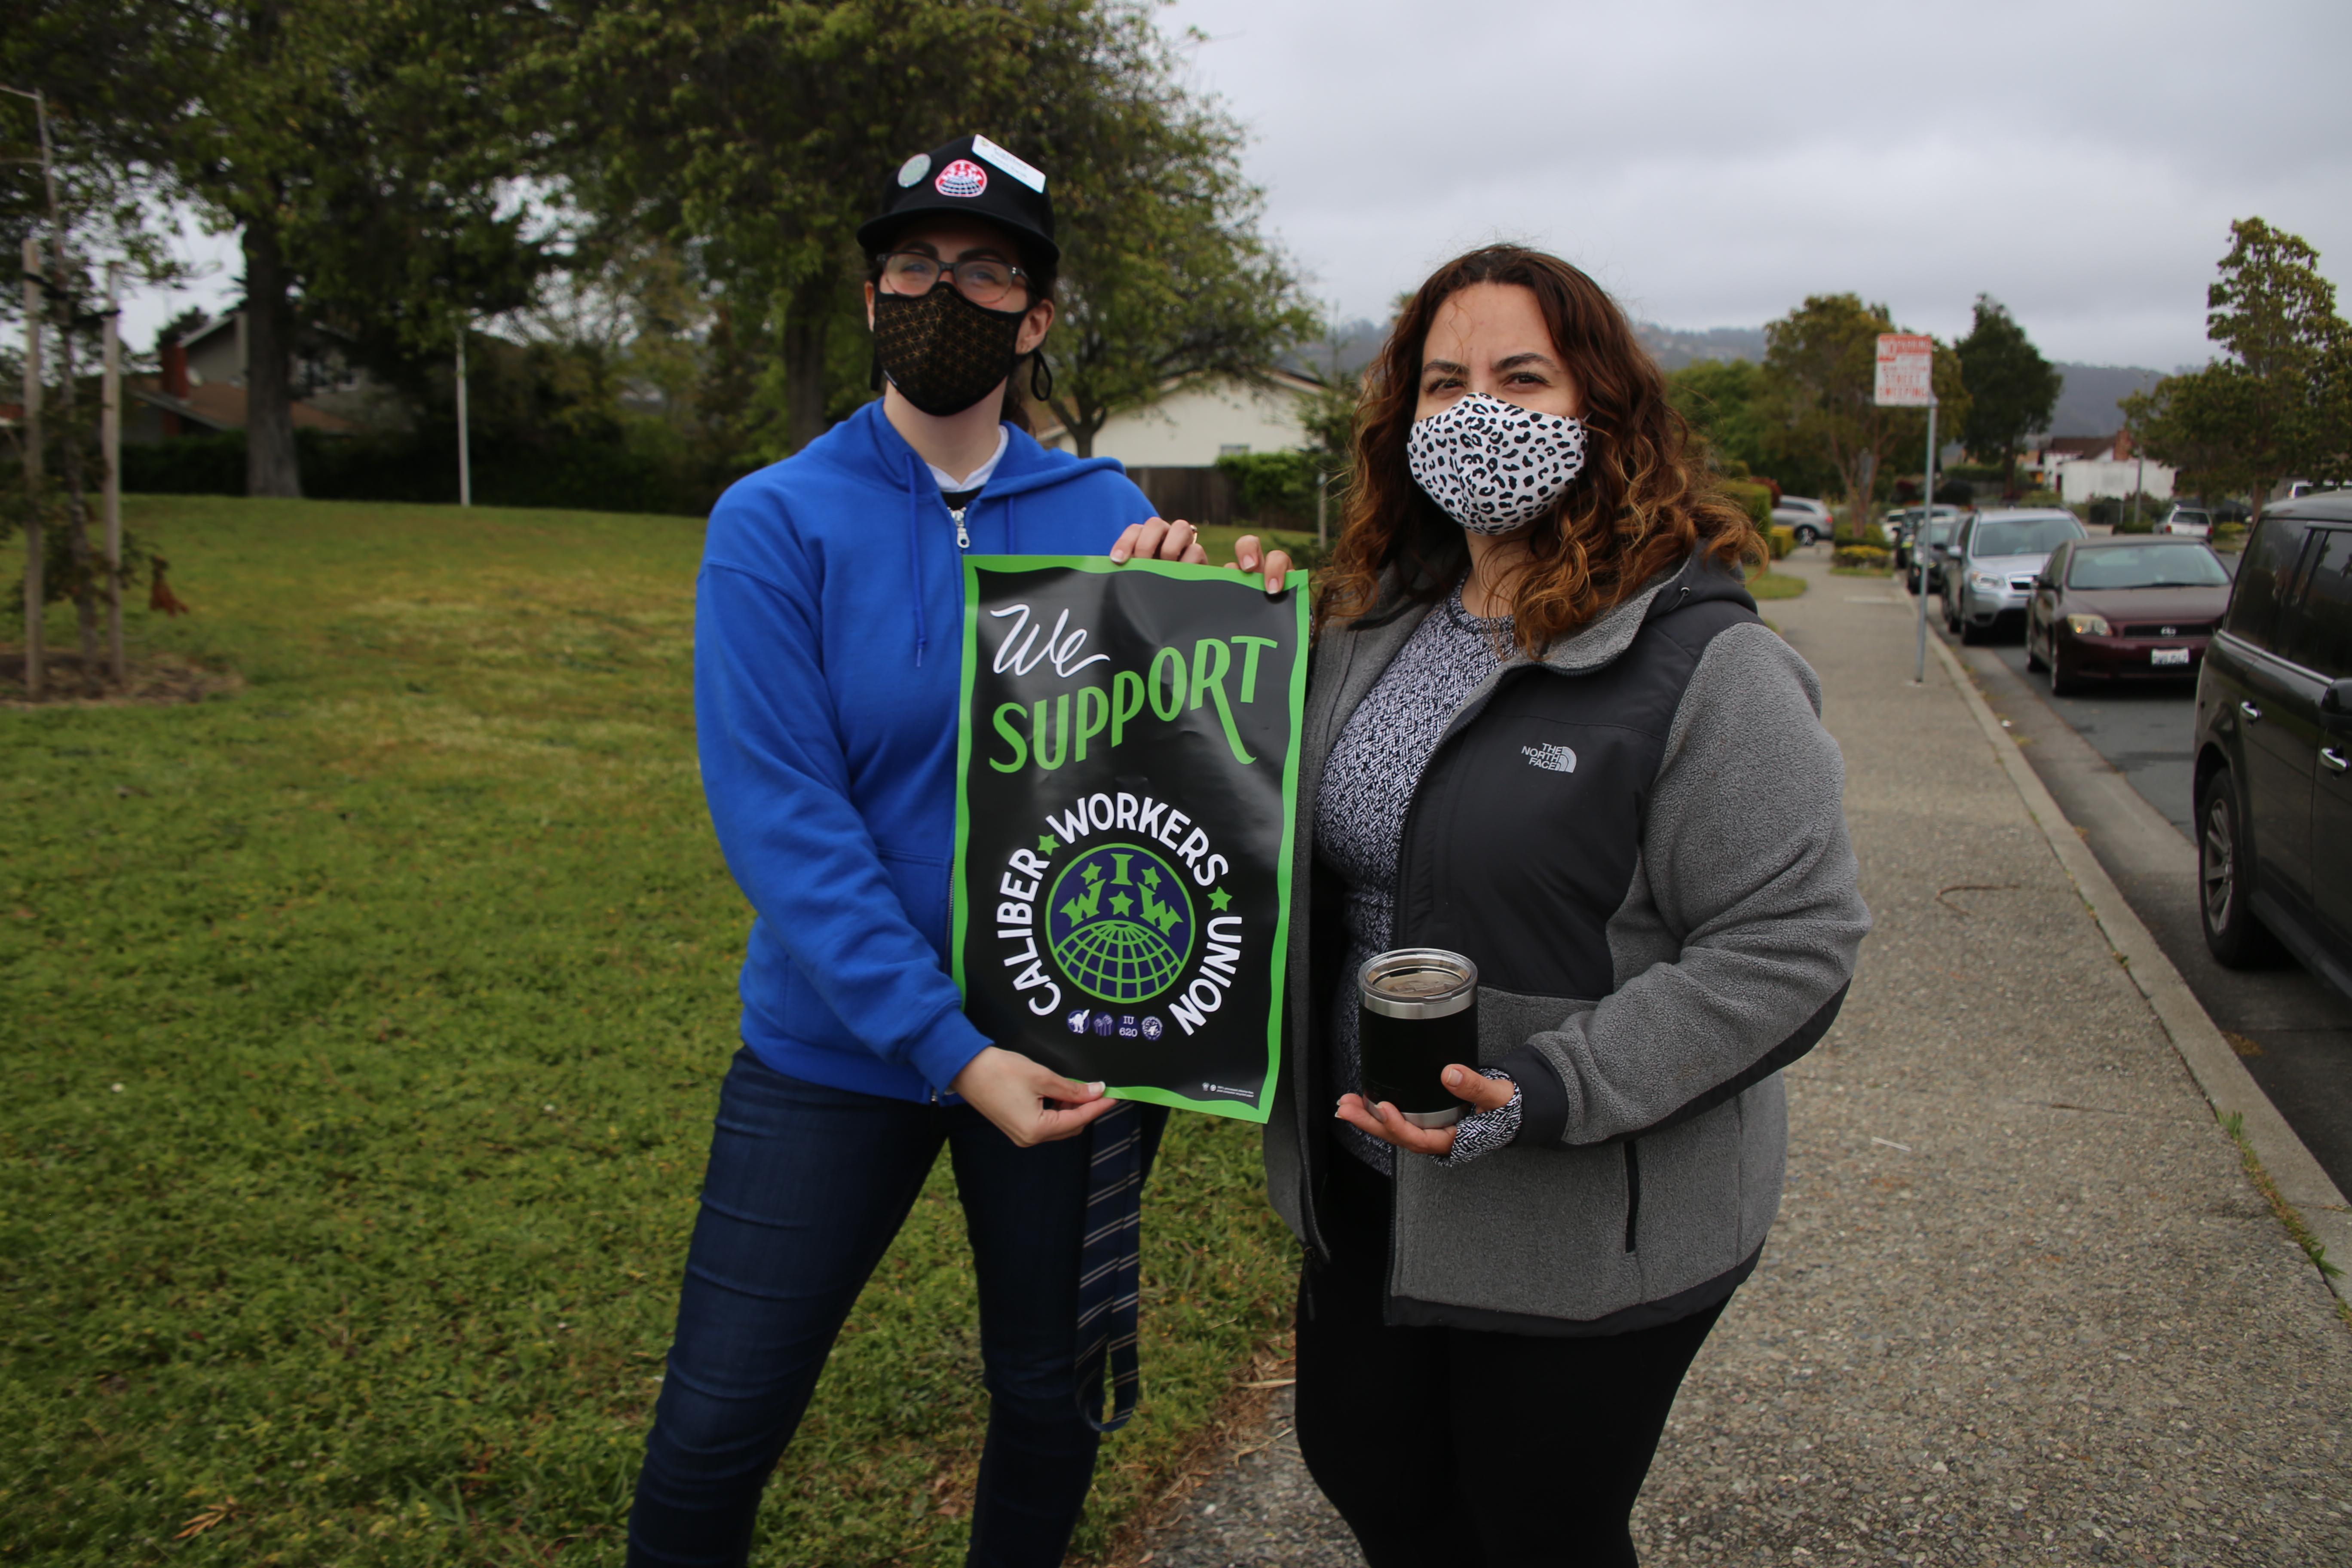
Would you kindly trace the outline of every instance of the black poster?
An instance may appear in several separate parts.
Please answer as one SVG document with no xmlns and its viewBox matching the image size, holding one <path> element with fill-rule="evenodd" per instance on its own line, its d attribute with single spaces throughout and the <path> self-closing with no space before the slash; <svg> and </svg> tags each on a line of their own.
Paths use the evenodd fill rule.
<svg viewBox="0 0 2352 1568">
<path fill-rule="evenodd" d="M 1120 1097 L 1264 1122 L 1278 1061 L 1298 743 L 1308 653 L 1306 574 L 1270 598 L 1257 575 L 1159 562 L 1114 566 L 1105 557 L 968 557 L 951 967 L 970 1018 L 990 1039 Z"/>
</svg>

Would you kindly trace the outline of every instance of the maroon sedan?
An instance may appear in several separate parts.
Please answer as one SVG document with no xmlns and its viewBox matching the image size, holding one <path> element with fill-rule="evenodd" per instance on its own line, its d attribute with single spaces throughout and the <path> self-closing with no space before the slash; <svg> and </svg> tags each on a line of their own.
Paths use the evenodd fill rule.
<svg viewBox="0 0 2352 1568">
<path fill-rule="evenodd" d="M 2191 538 L 2127 536 L 2072 541 L 2053 552 L 2037 580 L 2027 611 L 2025 642 L 2029 668 L 2050 670 L 2053 694 L 2074 694 L 2089 677 L 2195 677 L 2210 635 L 2230 601 L 2231 577 L 2208 544 Z"/>
</svg>

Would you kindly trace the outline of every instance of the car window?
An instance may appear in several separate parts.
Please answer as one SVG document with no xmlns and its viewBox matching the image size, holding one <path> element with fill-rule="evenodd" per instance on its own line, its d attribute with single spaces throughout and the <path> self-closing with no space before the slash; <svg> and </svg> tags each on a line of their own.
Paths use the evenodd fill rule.
<svg viewBox="0 0 2352 1568">
<path fill-rule="evenodd" d="M 1925 527 L 1924 533 L 1925 542 L 1930 544 L 1948 542 L 1957 524 L 1955 520 L 1948 518 L 1931 520 Z"/>
<path fill-rule="evenodd" d="M 2352 530 L 2329 530 L 2319 532 L 2310 554 L 2302 592 L 2289 616 L 2290 623 L 2284 656 L 2331 680 L 2352 674 Z"/>
<path fill-rule="evenodd" d="M 2051 558 L 2045 564 L 2044 572 L 2053 582 L 2066 582 L 2066 562 L 2070 546 L 2061 546 L 2053 554 Z"/>
<path fill-rule="evenodd" d="M 2090 549 L 2074 554 L 2065 585 L 2079 589 L 2117 589 L 2186 586 L 2226 586 L 2229 575 L 2210 550 L 2200 543 L 2143 544 Z"/>
<path fill-rule="evenodd" d="M 2264 518 L 2245 548 L 2224 627 L 2229 633 L 2266 650 L 2273 647 L 2278 630 L 2280 603 L 2284 591 L 2291 586 L 2307 534 L 2307 525 L 2303 520 L 2273 516 Z"/>
<path fill-rule="evenodd" d="M 2074 519 L 2055 517 L 1984 521 L 1978 529 L 1969 552 L 1976 557 L 1993 557 L 2048 552 L 2065 542 L 2084 536 L 2080 524 Z"/>
</svg>

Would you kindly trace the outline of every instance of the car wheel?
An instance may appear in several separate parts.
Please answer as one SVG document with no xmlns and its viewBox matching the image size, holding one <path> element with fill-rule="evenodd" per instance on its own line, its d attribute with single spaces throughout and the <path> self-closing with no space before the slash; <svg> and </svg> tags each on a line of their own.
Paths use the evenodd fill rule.
<svg viewBox="0 0 2352 1568">
<path fill-rule="evenodd" d="M 2049 667 L 2051 689 L 2053 696 L 2073 696 L 2080 694 L 2084 688 L 2084 679 L 2071 669 L 2063 651 L 2053 643 Z"/>
<path fill-rule="evenodd" d="M 1820 536 L 1817 531 L 1810 526 L 1799 526 L 1795 531 L 1795 538 L 1801 546 L 1810 546 L 1818 542 Z"/>
<path fill-rule="evenodd" d="M 2274 963 L 2282 951 L 2272 933 L 2255 917 L 2249 905 L 2245 873 L 2250 864 L 2240 827 L 2239 809 L 2229 768 L 2218 769 L 2204 784 L 2198 809 L 2200 923 L 2208 948 L 2217 961 L 2231 968 L 2255 968 Z"/>
<path fill-rule="evenodd" d="M 1958 637 L 1964 646 L 1972 646 L 1984 641 L 1984 633 L 1977 626 L 1970 616 L 1965 597 L 1957 602 L 1958 606 L 1957 615 Z"/>
</svg>

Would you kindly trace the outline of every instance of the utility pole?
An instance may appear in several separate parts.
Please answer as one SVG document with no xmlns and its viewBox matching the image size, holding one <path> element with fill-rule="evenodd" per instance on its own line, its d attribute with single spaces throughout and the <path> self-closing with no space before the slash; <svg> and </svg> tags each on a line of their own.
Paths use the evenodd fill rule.
<svg viewBox="0 0 2352 1568">
<path fill-rule="evenodd" d="M 115 260 L 108 264 L 106 309 L 104 318 L 101 425 L 104 543 L 107 570 L 107 604 L 110 668 L 118 690 L 127 684 L 122 608 L 121 445 L 121 368 L 120 298 L 123 264 Z"/>
<path fill-rule="evenodd" d="M 471 503 L 469 436 L 466 357 L 466 322 L 461 315 L 458 322 L 456 356 L 456 408 L 458 429 L 458 468 L 459 506 L 470 509 Z"/>
<path fill-rule="evenodd" d="M 39 240 L 29 237 L 22 242 L 22 259 L 25 347 L 21 432 L 28 503 L 25 527 L 26 557 L 24 579 L 25 675 L 27 700 L 39 701 L 45 697 L 44 613 L 46 598 L 43 570 L 46 549 L 42 521 L 44 456 L 41 409 L 43 393 L 42 352 L 42 320 L 45 305 Z"/>
</svg>

